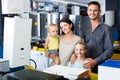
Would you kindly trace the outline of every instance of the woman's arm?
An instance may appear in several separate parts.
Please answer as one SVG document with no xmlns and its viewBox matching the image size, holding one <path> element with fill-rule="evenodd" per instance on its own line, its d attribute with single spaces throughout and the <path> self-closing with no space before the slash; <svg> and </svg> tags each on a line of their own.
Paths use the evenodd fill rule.
<svg viewBox="0 0 120 80">
<path fill-rule="evenodd" d="M 74 63 L 76 59 L 76 55 L 73 53 L 70 59 L 71 64 L 73 64 Z"/>
<path fill-rule="evenodd" d="M 45 41 L 44 49 L 46 57 L 47 55 L 48 57 L 48 48 L 49 38 L 47 37 Z"/>
</svg>

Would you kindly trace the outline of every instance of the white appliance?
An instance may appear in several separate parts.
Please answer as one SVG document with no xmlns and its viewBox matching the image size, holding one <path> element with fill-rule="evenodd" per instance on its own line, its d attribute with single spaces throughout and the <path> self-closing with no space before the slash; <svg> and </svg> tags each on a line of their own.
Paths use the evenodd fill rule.
<svg viewBox="0 0 120 80">
<path fill-rule="evenodd" d="M 8 60 L 9 60 L 11 69 L 12 67 L 16 67 L 25 65 L 29 65 L 29 55 L 30 57 L 29 53 L 30 55 L 31 46 L 30 41 L 31 43 L 31 33 L 32 19 L 28 19 L 16 17 L 12 18 L 14 17 L 5 17 L 4 24 L 4 38 L 3 45 L 4 43 L 3 50 L 3 59 Z"/>
<path fill-rule="evenodd" d="M 30 0 L 1 0 L 2 6 L 2 14 L 21 14 L 25 12 L 29 12 L 30 10 Z"/>
<path fill-rule="evenodd" d="M 120 80 L 120 75 L 119 77 L 120 71 L 120 60 L 110 60 L 112 59 L 108 60 L 98 66 L 98 80 Z"/>
<path fill-rule="evenodd" d="M 46 54 L 42 51 L 39 51 L 31 50 L 30 55 L 30 66 L 33 66 L 35 69 L 43 71 L 45 69 L 49 66 L 49 58 L 44 55 Z"/>
</svg>

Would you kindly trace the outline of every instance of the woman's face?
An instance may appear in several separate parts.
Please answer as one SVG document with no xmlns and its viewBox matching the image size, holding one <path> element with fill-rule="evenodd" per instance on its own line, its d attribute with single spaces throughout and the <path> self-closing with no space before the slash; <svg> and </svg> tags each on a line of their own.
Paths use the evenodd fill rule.
<svg viewBox="0 0 120 80">
<path fill-rule="evenodd" d="M 70 32 L 72 27 L 72 24 L 69 24 L 65 22 L 60 22 L 60 27 L 61 29 L 65 34 Z"/>
</svg>

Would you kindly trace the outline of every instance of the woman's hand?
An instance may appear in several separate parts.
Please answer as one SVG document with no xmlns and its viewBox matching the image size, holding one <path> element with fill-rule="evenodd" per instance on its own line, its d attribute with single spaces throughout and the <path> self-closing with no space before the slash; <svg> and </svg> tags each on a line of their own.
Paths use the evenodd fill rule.
<svg viewBox="0 0 120 80">
<path fill-rule="evenodd" d="M 76 55 L 73 53 L 70 59 L 71 64 L 73 64 L 74 63 L 76 59 Z"/>
</svg>

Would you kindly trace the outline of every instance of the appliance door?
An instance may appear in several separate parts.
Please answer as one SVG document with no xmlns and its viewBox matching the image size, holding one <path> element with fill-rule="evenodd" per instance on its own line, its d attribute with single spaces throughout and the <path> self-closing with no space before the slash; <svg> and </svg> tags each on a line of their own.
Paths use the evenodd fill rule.
<svg viewBox="0 0 120 80">
<path fill-rule="evenodd" d="M 37 13 L 30 13 L 29 17 L 30 16 L 31 19 L 32 17 L 32 37 L 37 37 L 35 36 L 40 37 L 39 30 L 40 30 L 40 26 L 38 24 L 39 14 Z"/>
<path fill-rule="evenodd" d="M 35 13 L 30 13 L 30 18 L 32 18 L 32 37 L 35 37 L 41 40 L 44 40 L 46 37 L 47 33 L 47 29 L 46 24 L 47 26 L 47 16 L 48 18 L 47 13 L 41 13 L 33 12 Z"/>
<path fill-rule="evenodd" d="M 57 12 L 52 12 L 51 15 L 51 23 L 58 24 L 59 20 L 59 13 Z"/>
<path fill-rule="evenodd" d="M 45 40 L 45 39 L 48 34 L 47 28 L 48 22 L 48 16 L 47 15 L 49 14 L 45 13 L 39 13 L 40 16 L 38 22 L 40 28 L 39 32 L 40 30 L 39 35 L 40 33 L 40 38 L 41 40 Z"/>
<path fill-rule="evenodd" d="M 81 16 L 79 15 L 69 15 L 70 20 L 73 22 L 74 26 L 74 33 L 79 36 L 81 36 L 80 26 L 81 20 Z"/>
</svg>

